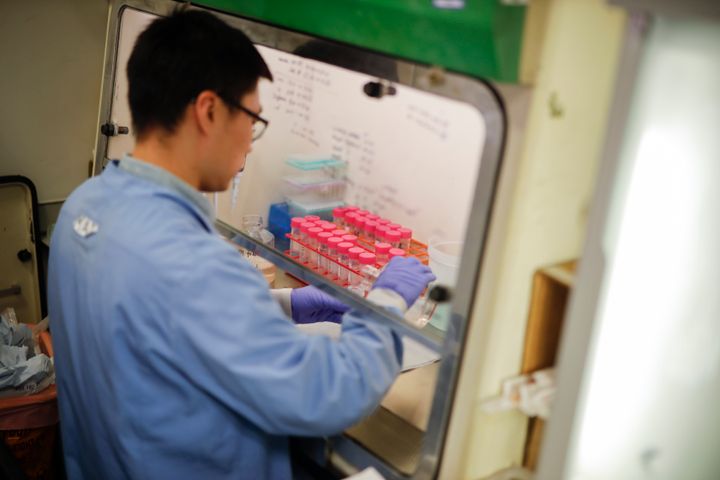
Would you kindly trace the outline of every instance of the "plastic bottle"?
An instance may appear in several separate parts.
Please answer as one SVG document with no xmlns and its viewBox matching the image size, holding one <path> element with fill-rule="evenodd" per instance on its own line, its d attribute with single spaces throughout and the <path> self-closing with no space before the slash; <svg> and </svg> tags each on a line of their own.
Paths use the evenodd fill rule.
<svg viewBox="0 0 720 480">
<path fill-rule="evenodd" d="M 322 232 L 322 229 L 319 227 L 312 227 L 308 229 L 308 243 L 309 249 L 307 262 L 310 268 L 316 269 L 317 265 L 318 257 L 317 253 L 319 245 L 318 244 L 318 234 Z"/>
<path fill-rule="evenodd" d="M 364 225 L 364 236 L 368 243 L 372 244 L 375 240 L 375 229 L 378 223 L 372 220 L 367 220 Z"/>
<path fill-rule="evenodd" d="M 343 227 L 344 225 L 345 220 L 344 216 L 347 210 L 345 208 L 341 207 L 337 207 L 333 209 L 332 214 L 333 218 L 333 222 L 340 227 Z"/>
<path fill-rule="evenodd" d="M 358 293 L 363 296 L 366 296 L 377 278 L 379 272 L 375 265 L 376 263 L 376 255 L 371 253 L 363 252 L 365 253 L 360 253 L 358 258 L 360 265 L 361 279 L 359 285 Z"/>
<path fill-rule="evenodd" d="M 318 249 L 317 262 L 316 264 L 318 272 L 325 274 L 328 269 L 328 262 L 327 258 L 328 254 L 328 247 L 327 240 L 332 237 L 332 233 L 325 231 L 323 231 L 317 234 L 318 245 Z"/>
<path fill-rule="evenodd" d="M 291 231 L 290 252 L 290 256 L 294 259 L 299 259 L 302 246 L 296 242 L 296 239 L 301 239 L 300 225 L 305 222 L 302 217 L 293 217 L 291 220 Z"/>
<path fill-rule="evenodd" d="M 342 238 L 333 236 L 333 237 L 328 238 L 327 242 L 328 248 L 328 256 L 331 258 L 327 261 L 328 267 L 328 271 L 327 275 L 330 279 L 334 280 L 338 280 L 338 266 L 339 258 L 338 245 L 343 242 Z"/>
<path fill-rule="evenodd" d="M 343 238 L 344 241 L 352 243 L 353 245 L 357 245 L 357 241 L 358 239 L 356 235 L 348 234 L 349 235 L 344 235 L 340 238 Z"/>
<path fill-rule="evenodd" d="M 310 250 L 306 246 L 310 245 L 310 235 L 308 230 L 315 227 L 315 222 L 305 222 L 300 224 L 300 240 L 305 245 L 299 245 L 300 249 L 300 254 L 299 258 L 301 262 L 306 263 L 308 262 Z"/>
<path fill-rule="evenodd" d="M 337 245 L 338 257 L 338 262 L 339 262 L 337 275 L 339 284 L 344 285 L 348 283 L 349 277 L 349 249 L 355 247 L 352 243 L 343 241 Z"/>
<path fill-rule="evenodd" d="M 407 251 L 411 248 L 410 247 L 412 236 L 412 230 L 404 227 L 397 230 L 401 235 L 400 243 L 399 247 Z"/>
<path fill-rule="evenodd" d="M 363 236 L 364 235 L 364 231 L 365 225 L 367 221 L 366 217 L 358 215 L 355 219 L 354 228 L 353 234 L 359 237 Z"/>
<path fill-rule="evenodd" d="M 349 288 L 356 291 L 360 282 L 360 276 L 355 272 L 359 272 L 360 265 L 359 260 L 359 255 L 366 252 L 363 248 L 354 246 L 348 250 L 349 261 L 348 265 L 349 267 L 348 280 Z"/>
<path fill-rule="evenodd" d="M 374 249 L 377 259 L 377 263 L 383 266 L 389 261 L 389 251 L 392 247 L 390 244 L 382 242 L 378 242 L 374 244 Z"/>
<path fill-rule="evenodd" d="M 386 242 L 391 244 L 395 248 L 400 248 L 401 238 L 401 233 L 396 230 L 389 230 L 385 232 L 385 236 Z"/>
</svg>

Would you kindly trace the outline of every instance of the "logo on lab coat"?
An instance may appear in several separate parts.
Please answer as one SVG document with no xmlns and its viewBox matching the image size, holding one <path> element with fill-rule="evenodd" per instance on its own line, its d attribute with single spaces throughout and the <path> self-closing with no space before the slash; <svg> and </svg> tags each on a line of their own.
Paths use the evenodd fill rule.
<svg viewBox="0 0 720 480">
<path fill-rule="evenodd" d="M 73 223 L 73 227 L 76 233 L 82 237 L 85 238 L 92 235 L 97 232 L 99 228 L 97 224 L 88 217 L 83 215 L 77 218 Z"/>
</svg>

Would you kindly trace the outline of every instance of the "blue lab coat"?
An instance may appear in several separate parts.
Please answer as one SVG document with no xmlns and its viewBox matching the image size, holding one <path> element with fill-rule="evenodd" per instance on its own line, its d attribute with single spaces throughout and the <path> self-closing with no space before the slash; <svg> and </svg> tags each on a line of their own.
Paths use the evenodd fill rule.
<svg viewBox="0 0 720 480">
<path fill-rule="evenodd" d="M 52 236 L 49 272 L 49 309 L 56 362 L 62 437 L 68 477 L 74 480 L 127 478 L 146 479 L 286 479 L 291 478 L 287 435 L 318 436 L 338 433 L 372 411 L 398 374 L 402 353 L 399 337 L 385 327 L 367 323 L 353 313 L 345 314 L 340 340 L 302 334 L 273 299 L 263 276 L 215 232 L 211 206 L 200 193 L 163 170 L 128 157 L 111 163 L 100 176 L 88 180 L 70 196 L 63 207 Z"/>
</svg>

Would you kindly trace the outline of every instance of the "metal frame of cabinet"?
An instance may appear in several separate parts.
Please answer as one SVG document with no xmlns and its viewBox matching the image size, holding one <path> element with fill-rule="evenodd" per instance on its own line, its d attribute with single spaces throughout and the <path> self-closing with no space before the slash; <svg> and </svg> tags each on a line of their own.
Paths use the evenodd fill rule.
<svg viewBox="0 0 720 480">
<path fill-rule="evenodd" d="M 289 52 L 311 40 L 329 43 L 338 54 L 337 60 L 333 59 L 325 63 L 340 65 L 343 51 L 364 58 L 356 70 L 375 77 L 377 73 L 376 65 L 393 61 L 401 74 L 395 83 L 473 105 L 483 117 L 486 127 L 486 143 L 479 159 L 480 166 L 462 254 L 462 263 L 452 301 L 449 328 L 443 337 L 417 329 L 405 323 L 401 317 L 392 314 L 333 284 L 273 249 L 261 244 L 224 222 L 216 223 L 219 231 L 245 248 L 265 258 L 303 281 L 315 285 L 349 305 L 369 315 L 370 320 L 391 326 L 398 331 L 441 353 L 442 358 L 427 429 L 419 443 L 416 435 L 407 450 L 417 459 L 413 471 L 401 471 L 342 434 L 327 440 L 315 461 L 343 470 L 373 466 L 387 478 L 434 478 L 439 467 L 448 426 L 470 318 L 481 273 L 482 260 L 505 140 L 505 115 L 502 100 L 490 84 L 482 80 L 392 58 L 356 47 L 328 41 L 243 18 L 222 14 L 217 15 L 243 31 L 257 44 Z M 115 77 L 125 73 L 117 68 L 116 59 L 122 9 L 131 8 L 158 15 L 168 15 L 178 4 L 170 0 L 155 1 L 143 0 L 115 0 L 110 3 L 99 125 L 114 124 L 111 115 Z M 99 174 L 107 161 L 108 136 L 106 132 L 97 138 L 94 172 Z"/>
</svg>

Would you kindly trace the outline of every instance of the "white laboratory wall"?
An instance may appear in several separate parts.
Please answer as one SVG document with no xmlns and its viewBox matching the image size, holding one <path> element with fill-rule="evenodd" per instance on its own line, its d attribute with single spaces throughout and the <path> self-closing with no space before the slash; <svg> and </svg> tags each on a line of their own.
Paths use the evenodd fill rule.
<svg viewBox="0 0 720 480">
<path fill-rule="evenodd" d="M 502 380 L 518 374 L 522 357 L 530 294 L 532 275 L 537 268 L 556 262 L 579 257 L 584 238 L 588 205 L 592 196 L 607 118 L 625 18 L 620 10 L 609 7 L 601 0 L 538 0 L 533 8 L 544 9 L 547 14 L 543 47 L 539 50 L 538 69 L 527 118 L 510 118 L 510 133 L 523 135 L 519 158 L 507 158 L 498 196 L 500 209 L 495 211 L 486 262 L 491 267 L 480 288 L 469 339 L 471 350 L 463 367 L 460 387 L 462 395 L 472 395 L 476 400 L 475 411 L 466 418 L 452 421 L 469 424 L 470 433 L 458 448 L 462 450 L 463 478 L 478 479 L 522 460 L 527 419 L 516 412 L 486 415 L 477 407 L 483 399 L 498 394 Z"/>
<path fill-rule="evenodd" d="M 40 203 L 50 203 L 62 200 L 89 175 L 89 165 L 93 158 L 108 6 L 105 0 L 1 0 L 0 6 L 0 175 L 23 175 L 31 179 L 37 187 Z"/>
</svg>

